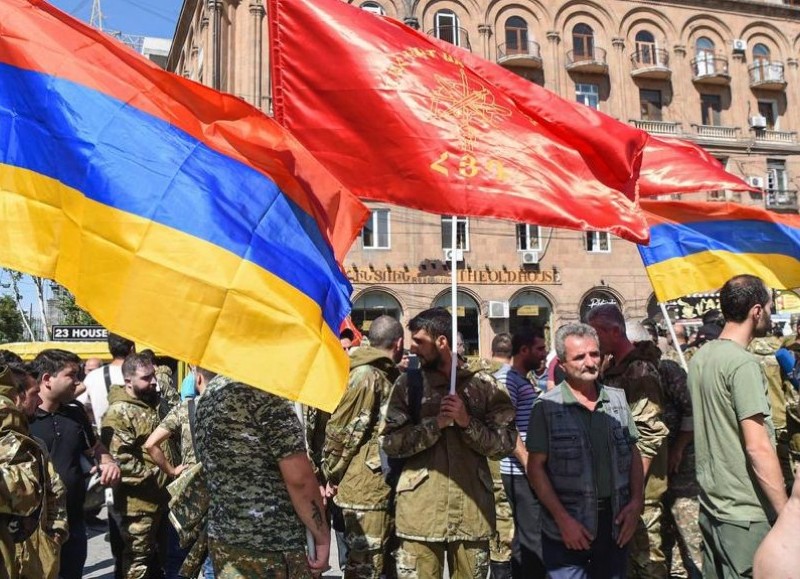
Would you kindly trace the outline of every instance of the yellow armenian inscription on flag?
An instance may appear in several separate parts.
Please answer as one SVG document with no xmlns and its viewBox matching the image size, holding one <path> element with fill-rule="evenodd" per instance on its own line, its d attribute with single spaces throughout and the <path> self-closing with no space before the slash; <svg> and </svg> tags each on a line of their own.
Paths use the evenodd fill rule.
<svg viewBox="0 0 800 579">
<path fill-rule="evenodd" d="M 433 118 L 450 122 L 457 131 L 460 145 L 465 154 L 456 155 L 444 150 L 430 165 L 430 169 L 446 177 L 455 176 L 465 179 L 472 179 L 476 177 L 490 178 L 502 184 L 507 177 L 503 161 L 493 157 L 484 158 L 474 155 L 477 140 L 480 135 L 499 126 L 513 115 L 511 110 L 496 103 L 494 94 L 488 87 L 477 81 L 469 79 L 463 63 L 449 54 L 433 49 L 409 48 L 391 57 L 391 64 L 386 73 L 393 81 L 400 81 L 406 73 L 409 65 L 417 61 L 437 59 L 456 68 L 458 75 L 433 74 L 437 86 L 431 90 L 430 111 Z"/>
</svg>

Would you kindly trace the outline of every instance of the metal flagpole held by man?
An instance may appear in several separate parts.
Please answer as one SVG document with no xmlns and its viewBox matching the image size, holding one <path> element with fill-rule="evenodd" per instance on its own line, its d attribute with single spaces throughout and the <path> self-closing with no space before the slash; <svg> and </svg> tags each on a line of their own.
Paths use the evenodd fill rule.
<svg viewBox="0 0 800 579">
<path fill-rule="evenodd" d="M 669 316 L 665 305 L 663 302 L 659 302 L 660 309 L 666 322 L 674 345 L 679 357 L 683 369 L 688 371 L 688 367 L 682 350 L 679 345 L 673 324 Z"/>
<path fill-rule="evenodd" d="M 457 344 L 457 316 L 458 316 L 457 303 L 457 215 L 452 215 L 450 263 L 451 271 L 451 316 L 452 320 L 450 345 L 452 353 L 451 360 L 450 387 L 449 392 L 451 395 L 456 393 L 456 376 L 458 363 Z"/>
</svg>

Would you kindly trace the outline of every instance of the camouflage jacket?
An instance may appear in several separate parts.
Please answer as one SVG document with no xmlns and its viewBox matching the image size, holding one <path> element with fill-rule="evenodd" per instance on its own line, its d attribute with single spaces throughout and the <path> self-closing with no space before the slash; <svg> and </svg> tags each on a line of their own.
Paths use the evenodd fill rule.
<svg viewBox="0 0 800 579">
<path fill-rule="evenodd" d="M 307 447 L 307 452 L 320 485 L 324 485 L 327 481 L 322 469 L 323 453 L 323 448 L 325 441 L 325 435 L 327 424 L 330 418 L 330 413 L 324 411 L 310 406 L 302 406 L 304 421 L 305 438 Z"/>
<path fill-rule="evenodd" d="M 180 458 L 180 463 L 188 466 L 196 463 L 197 461 L 194 449 L 189 418 L 189 398 L 171 409 L 167 415 L 161 422 L 159 426 L 170 432 L 170 441 L 176 441 L 176 459 Z M 194 405 L 198 403 L 199 399 L 194 399 Z"/>
<path fill-rule="evenodd" d="M 43 476 L 41 447 L 29 436 L 27 419 L 14 403 L 13 399 L 16 394 L 16 386 L 0 382 L 0 579 L 15 579 L 19 577 L 18 566 L 15 560 L 15 545 L 9 527 L 10 516 L 29 517 L 35 514 L 42 504 L 45 496 L 45 483 Z"/>
<path fill-rule="evenodd" d="M 165 401 L 170 411 L 180 405 L 181 401 L 180 394 L 172 381 L 173 375 L 171 368 L 165 365 L 156 366 L 156 378 L 161 398 Z"/>
<path fill-rule="evenodd" d="M 653 342 L 639 342 L 628 355 L 604 371 L 601 381 L 606 385 L 622 389 L 625 393 L 630 406 L 633 419 L 639 433 L 638 449 L 643 457 L 652 459 L 645 487 L 645 499 L 656 500 L 661 497 L 666 489 L 668 450 L 666 443 L 669 431 L 663 420 L 663 410 L 664 398 L 658 366 L 661 352 Z"/>
<path fill-rule="evenodd" d="M 787 427 L 787 406 L 791 406 L 797 395 L 790 381 L 784 378 L 775 354 L 781 346 L 782 340 L 776 337 L 753 338 L 747 349 L 756 356 L 761 367 L 763 376 L 767 384 L 773 422 L 776 430 L 776 435 L 780 437 Z"/>
<path fill-rule="evenodd" d="M 346 392 L 327 424 L 325 445 L 322 456 L 324 474 L 331 483 L 338 485 L 338 492 L 333 501 L 342 508 L 377 510 L 389 508 L 391 488 L 384 480 L 381 469 L 378 429 L 381 417 L 385 412 L 393 382 L 400 375 L 395 364 L 383 351 L 374 348 L 361 346 L 353 355 L 350 362 L 350 373 Z"/>
<path fill-rule="evenodd" d="M 398 537 L 424 541 L 485 540 L 492 536 L 495 524 L 493 488 L 487 457 L 497 459 L 512 453 L 516 442 L 515 411 L 507 392 L 489 375 L 461 369 L 457 372 L 456 391 L 463 401 L 472 420 L 465 429 L 455 424 L 440 431 L 436 420 L 442 399 L 449 392 L 449 378 L 437 371 L 423 371 L 423 392 L 420 424 L 413 424 L 409 414 L 407 377 L 402 374 L 394 385 L 381 427 L 383 449 L 389 457 L 407 457 L 396 488 L 396 525 Z"/>
<path fill-rule="evenodd" d="M 669 439 L 673 440 L 680 431 L 693 431 L 693 424 L 692 419 L 693 415 L 691 397 L 687 383 L 687 373 L 678 363 L 670 359 L 661 359 L 658 367 L 664 394 L 663 415 L 663 420 L 669 431 Z"/>
<path fill-rule="evenodd" d="M 101 440 L 114 458 L 118 460 L 122 476 L 121 482 L 114 492 L 114 504 L 118 513 L 125 515 L 152 513 L 165 509 L 169 499 L 166 488 L 167 478 L 144 450 L 144 443 L 161 421 L 157 408 L 128 394 L 124 387 L 113 386 L 109 394 L 109 408 L 102 420 Z M 170 445 L 164 445 L 163 449 L 170 463 L 175 464 Z"/>
</svg>

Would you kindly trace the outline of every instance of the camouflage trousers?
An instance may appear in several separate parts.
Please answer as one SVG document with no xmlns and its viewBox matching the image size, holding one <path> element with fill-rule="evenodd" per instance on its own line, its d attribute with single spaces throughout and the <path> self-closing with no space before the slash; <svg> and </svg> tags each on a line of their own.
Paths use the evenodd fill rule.
<svg viewBox="0 0 800 579">
<path fill-rule="evenodd" d="M 344 579 L 378 579 L 387 572 L 391 571 L 393 577 L 393 561 L 389 553 L 393 548 L 392 542 L 394 537 L 394 521 L 393 514 L 385 510 L 354 510 L 342 508 L 345 530 L 345 541 L 348 547 L 346 564 L 344 570 Z"/>
<path fill-rule="evenodd" d="M 122 546 L 120 561 L 120 574 L 123 579 L 145 579 L 150 577 L 154 569 L 163 568 L 166 560 L 167 548 L 167 526 L 168 522 L 164 511 L 159 511 L 155 513 L 132 515 L 121 515 L 119 529 Z"/>
<path fill-rule="evenodd" d="M 399 547 L 395 553 L 398 579 L 434 579 L 443 577 L 445 558 L 451 579 L 486 579 L 489 568 L 489 546 L 487 541 L 424 542 L 405 539 L 401 538 Z"/>
<path fill-rule="evenodd" d="M 703 542 L 699 524 L 699 501 L 697 496 L 676 496 L 671 490 L 664 495 L 664 514 L 662 524 L 662 546 L 667 559 L 667 568 L 670 572 L 671 577 L 698 579 L 702 576 L 702 548 Z"/>
<path fill-rule="evenodd" d="M 209 537 L 209 553 L 212 559 L 216 579 L 311 579 L 306 553 L 302 550 L 287 552 L 258 552 L 224 543 Z"/>
<path fill-rule="evenodd" d="M 630 544 L 628 576 L 634 579 L 666 579 L 668 575 L 664 553 L 662 549 L 661 533 L 662 511 L 661 501 L 646 500 L 643 513 Z"/>
<path fill-rule="evenodd" d="M 493 483 L 493 492 L 495 501 L 496 523 L 495 532 L 490 541 L 490 558 L 492 562 L 510 562 L 512 557 L 512 547 L 515 529 L 512 509 L 505 492 L 500 471 L 500 461 L 488 460 Z"/>
</svg>

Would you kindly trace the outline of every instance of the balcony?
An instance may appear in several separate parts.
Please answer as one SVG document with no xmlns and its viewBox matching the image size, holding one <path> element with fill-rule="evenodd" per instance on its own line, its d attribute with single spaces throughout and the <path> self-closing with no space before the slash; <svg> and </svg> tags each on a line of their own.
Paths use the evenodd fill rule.
<svg viewBox="0 0 800 579">
<path fill-rule="evenodd" d="M 465 49 L 471 52 L 471 47 L 467 30 L 461 27 L 451 26 L 439 26 L 435 28 L 428 30 L 427 34 L 441 40 Z"/>
<path fill-rule="evenodd" d="M 708 54 L 702 54 L 695 57 L 691 60 L 693 79 L 694 83 L 713 85 L 729 85 L 731 78 L 729 71 L 727 57 Z"/>
<path fill-rule="evenodd" d="M 669 66 L 669 54 L 666 49 L 656 48 L 647 48 L 636 51 L 631 57 L 632 68 L 631 73 L 632 77 L 645 79 L 668 80 L 671 78 L 671 70 Z"/>
<path fill-rule="evenodd" d="M 697 137 L 705 139 L 718 140 L 736 140 L 738 137 L 739 127 L 734 127 L 696 124 L 691 124 Z"/>
<path fill-rule="evenodd" d="M 755 133 L 755 138 L 757 142 L 770 143 L 776 143 L 793 145 L 796 144 L 796 132 L 782 131 L 771 129 L 754 129 Z"/>
<path fill-rule="evenodd" d="M 497 46 L 497 63 L 505 66 L 535 69 L 542 69 L 542 61 L 539 44 L 531 40 L 526 43 L 514 43 L 513 47 L 505 43 Z"/>
<path fill-rule="evenodd" d="M 568 71 L 592 74 L 607 74 L 608 70 L 608 65 L 606 59 L 606 51 L 601 48 L 595 47 L 589 50 L 583 50 L 579 51 L 571 50 L 567 52 L 567 57 L 566 68 Z"/>
<path fill-rule="evenodd" d="M 676 136 L 680 135 L 680 123 L 676 122 L 661 121 L 655 120 L 634 120 L 629 121 L 637 128 L 653 134 L 668 135 Z"/>
<path fill-rule="evenodd" d="M 797 213 L 799 208 L 797 191 L 793 190 L 766 190 L 765 203 L 766 209 L 778 212 L 793 213 Z"/>
<path fill-rule="evenodd" d="M 771 61 L 758 61 L 749 67 L 749 80 L 751 89 L 757 89 L 783 91 L 787 87 L 787 82 L 784 75 L 784 64 L 781 62 Z"/>
</svg>

